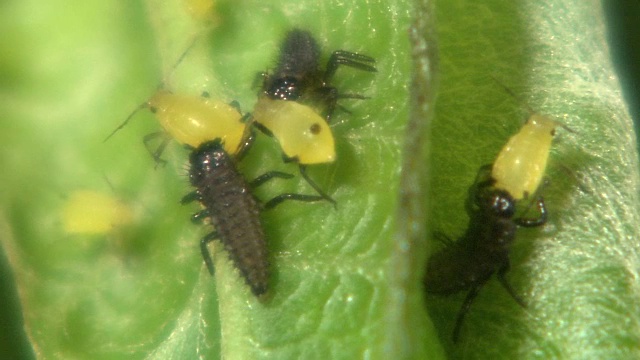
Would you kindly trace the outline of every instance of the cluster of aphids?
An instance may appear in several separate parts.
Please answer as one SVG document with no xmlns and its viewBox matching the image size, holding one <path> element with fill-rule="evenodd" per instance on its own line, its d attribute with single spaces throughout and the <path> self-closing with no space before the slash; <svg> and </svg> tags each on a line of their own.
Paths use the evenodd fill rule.
<svg viewBox="0 0 640 360">
<path fill-rule="evenodd" d="M 507 280 L 506 275 L 510 268 L 509 254 L 510 248 L 515 239 L 518 227 L 534 227 L 543 225 L 547 220 L 547 213 L 542 196 L 535 196 L 544 175 L 552 140 L 559 123 L 541 115 L 533 114 L 527 121 L 519 132 L 510 139 L 500 152 L 492 165 L 483 166 L 480 170 L 475 182 L 470 188 L 467 201 L 467 211 L 470 218 L 467 230 L 457 241 L 451 241 L 442 236 L 447 246 L 429 258 L 424 283 L 426 292 L 439 295 L 450 295 L 464 290 L 468 292 L 458 313 L 453 332 L 453 341 L 457 341 L 464 318 L 480 290 L 494 274 L 510 295 L 521 306 L 526 306 Z M 531 217 L 516 216 L 516 205 L 522 202 L 528 211 L 534 204 L 538 215 Z"/>
<path fill-rule="evenodd" d="M 266 237 L 260 219 L 261 212 L 288 200 L 308 202 L 326 200 L 336 202 L 308 177 L 305 171 L 307 165 L 335 161 L 334 139 L 327 123 L 341 98 L 365 99 L 359 94 L 340 94 L 330 83 L 340 64 L 371 72 L 376 71 L 373 58 L 355 53 L 340 51 L 333 52 L 324 69 L 320 65 L 320 48 L 308 31 L 295 29 L 288 32 L 280 48 L 280 56 L 274 71 L 264 77 L 263 85 L 253 112 L 242 115 L 238 105 L 210 99 L 205 92 L 202 97 L 179 95 L 162 88 L 133 112 L 107 139 L 127 124 L 138 110 L 148 108 L 155 114 L 164 131 L 144 136 L 144 143 L 158 165 L 162 163 L 161 154 L 172 138 L 191 149 L 189 179 L 195 190 L 182 199 L 183 204 L 198 201 L 204 209 L 192 216 L 194 221 L 207 220 L 215 229 L 200 241 L 201 253 L 208 270 L 213 275 L 214 267 L 207 245 L 216 238 L 222 242 L 230 257 L 255 295 L 261 297 L 269 291 L 269 267 Z M 245 156 L 255 137 L 254 127 L 275 138 L 280 144 L 286 160 L 297 162 L 302 176 L 319 195 L 310 195 L 290 193 L 281 194 L 264 203 L 254 197 L 252 189 L 274 178 L 292 179 L 292 174 L 275 171 L 268 172 L 252 181 L 247 181 L 237 169 L 235 164 Z M 156 150 L 149 147 L 150 141 L 163 138 Z"/>
</svg>

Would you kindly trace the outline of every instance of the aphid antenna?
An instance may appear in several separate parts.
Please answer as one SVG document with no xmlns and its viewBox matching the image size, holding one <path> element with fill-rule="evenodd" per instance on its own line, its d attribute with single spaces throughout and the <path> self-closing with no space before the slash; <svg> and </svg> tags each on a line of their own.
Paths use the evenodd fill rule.
<svg viewBox="0 0 640 360">
<path fill-rule="evenodd" d="M 432 238 L 443 244 L 445 247 L 449 247 L 454 246 L 455 242 L 455 241 L 448 237 L 447 235 L 440 231 L 437 231 L 432 234 Z"/>
<path fill-rule="evenodd" d="M 172 76 L 176 69 L 182 62 L 186 57 L 189 52 L 193 49 L 198 41 L 203 35 L 205 33 L 209 30 L 207 29 L 203 30 L 203 31 L 192 36 L 192 38 L 189 43 L 187 47 L 182 53 L 174 64 L 170 68 L 169 72 L 166 76 L 168 79 Z"/>
<path fill-rule="evenodd" d="M 489 76 L 509 94 L 520 103 L 524 105 L 530 114 L 531 115 L 538 114 L 527 102 L 523 100 L 519 97 L 508 87 L 492 75 Z M 571 133 L 577 134 L 577 132 L 564 124 L 554 119 L 553 121 L 560 127 Z"/>
<path fill-rule="evenodd" d="M 573 134 L 579 134 L 578 132 L 572 129 L 566 125 L 560 122 L 554 120 L 557 124 L 565 130 Z"/>
<path fill-rule="evenodd" d="M 167 78 L 170 78 L 173 73 L 193 47 L 200 38 L 204 32 L 194 35 L 185 51 L 183 52 L 173 66 L 171 67 Z M 142 109 L 150 107 L 148 104 L 149 100 L 147 100 L 141 104 L 126 118 L 124 122 L 120 125 L 108 136 L 102 141 L 105 142 L 121 129 L 128 124 L 130 120 L 136 113 Z M 157 91 L 165 88 L 165 81 L 161 81 L 157 87 Z"/>
<path fill-rule="evenodd" d="M 102 175 L 103 179 L 107 184 L 113 193 L 116 194 L 116 190 L 112 183 L 108 178 L 106 174 L 103 171 Z"/>
<path fill-rule="evenodd" d="M 131 119 L 137 112 L 141 110 L 149 107 L 148 103 L 148 99 L 146 101 L 142 103 L 135 109 L 132 112 L 125 120 L 124 122 L 119 125 L 116 129 L 103 140 L 103 143 L 107 141 L 110 138 L 117 132 L 125 126 L 126 126 Z"/>
<path fill-rule="evenodd" d="M 499 85 L 510 95 L 517 101 L 522 104 L 523 104 L 530 114 L 531 115 L 538 113 L 526 102 L 517 95 L 508 87 L 507 86 L 492 75 L 488 75 Z"/>
</svg>

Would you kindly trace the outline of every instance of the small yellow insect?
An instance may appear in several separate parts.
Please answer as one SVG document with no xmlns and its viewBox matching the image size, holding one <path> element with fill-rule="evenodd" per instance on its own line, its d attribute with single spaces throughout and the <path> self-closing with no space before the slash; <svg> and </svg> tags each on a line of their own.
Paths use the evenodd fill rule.
<svg viewBox="0 0 640 360">
<path fill-rule="evenodd" d="M 162 89 L 157 91 L 154 95 L 132 112 L 126 120 L 107 137 L 109 138 L 128 123 L 131 118 L 141 109 L 148 108 L 154 113 L 166 133 L 181 143 L 196 147 L 209 140 L 219 138 L 224 142 L 224 147 L 227 152 L 234 154 L 238 151 L 240 145 L 246 134 L 246 125 L 239 110 L 230 105 L 218 100 L 212 100 L 206 97 L 173 94 L 167 90 Z M 145 143 L 151 138 L 146 136 Z"/>
<path fill-rule="evenodd" d="M 147 105 L 156 115 L 163 129 L 182 144 L 188 144 L 194 148 L 211 139 L 220 138 L 224 143 L 225 151 L 235 155 L 244 136 L 246 125 L 242 120 L 242 116 L 239 110 L 228 104 L 218 100 L 213 100 L 203 97 L 177 95 L 161 89 L 148 100 Z"/>
<path fill-rule="evenodd" d="M 195 19 L 200 21 L 209 22 L 215 25 L 218 21 L 218 16 L 215 10 L 216 4 L 216 0 L 183 0 L 184 4 L 188 13 Z"/>
<path fill-rule="evenodd" d="M 334 139 L 332 132 L 325 120 L 310 107 L 293 101 L 274 100 L 262 95 L 256 105 L 252 114 L 254 121 L 268 130 L 278 141 L 285 155 L 303 165 L 333 162 L 336 158 Z"/>
<path fill-rule="evenodd" d="M 563 125 L 545 116 L 532 114 L 519 132 L 510 138 L 498 155 L 492 167 L 491 177 L 494 179 L 494 188 L 505 190 L 516 200 L 526 199 L 536 191 L 541 182 L 544 175 L 552 142 L 556 128 Z"/>
<path fill-rule="evenodd" d="M 163 128 L 165 133 L 152 133 L 144 137 L 144 142 L 147 147 L 149 141 L 160 136 L 164 136 L 163 143 L 151 154 L 157 162 L 165 162 L 159 158 L 171 137 L 179 142 L 195 148 L 204 142 L 219 138 L 224 142 L 225 151 L 233 155 L 242 147 L 241 143 L 249 134 L 244 119 L 238 107 L 221 101 L 209 99 L 207 92 L 199 97 L 191 95 L 181 95 L 175 94 L 168 90 L 161 84 L 155 94 L 136 108 L 105 140 L 107 140 L 126 125 L 136 113 L 142 109 L 148 108 L 153 112 Z M 181 55 L 172 69 L 176 69 L 195 45 L 200 37 L 195 37 L 187 48 Z M 198 6 L 205 5 L 206 1 L 187 1 L 187 4 Z M 210 2 L 213 7 L 213 1 Z"/>
<path fill-rule="evenodd" d="M 63 228 L 67 233 L 76 234 L 105 234 L 120 226 L 125 225 L 132 222 L 133 216 L 133 212 L 131 208 L 114 197 L 100 192 L 89 190 L 79 190 L 73 192 L 62 208 L 62 216 Z"/>
</svg>

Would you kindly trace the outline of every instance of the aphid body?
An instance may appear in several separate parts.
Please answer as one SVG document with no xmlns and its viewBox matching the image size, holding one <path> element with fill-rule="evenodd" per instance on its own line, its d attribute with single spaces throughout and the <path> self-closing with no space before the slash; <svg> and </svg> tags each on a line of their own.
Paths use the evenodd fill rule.
<svg viewBox="0 0 640 360">
<path fill-rule="evenodd" d="M 202 144 L 191 153 L 189 178 L 196 191 L 183 198 L 182 202 L 187 203 L 196 199 L 205 209 L 194 216 L 194 220 L 208 218 L 216 230 L 201 240 L 201 251 L 209 271 L 213 274 L 213 264 L 206 247 L 207 243 L 218 238 L 223 244 L 233 262 L 240 271 L 246 282 L 256 296 L 266 294 L 268 287 L 269 264 L 267 258 L 267 252 L 265 236 L 260 220 L 260 206 L 253 196 L 248 184 L 240 173 L 236 169 L 234 160 L 224 148 L 219 138 Z"/>
<path fill-rule="evenodd" d="M 519 132 L 510 138 L 498 155 L 492 167 L 492 177 L 495 181 L 493 187 L 504 190 L 511 194 L 516 201 L 527 197 L 535 192 L 540 184 L 544 175 L 555 130 L 561 124 L 545 116 L 534 114 L 528 120 Z"/>
<path fill-rule="evenodd" d="M 181 143 L 196 147 L 208 140 L 218 138 L 222 139 L 226 152 L 235 153 L 238 149 L 244 136 L 246 126 L 242 121 L 242 116 L 236 108 L 219 100 L 212 100 L 208 98 L 174 94 L 165 90 L 160 90 L 149 99 L 147 105 L 155 114 L 164 130 Z"/>
<path fill-rule="evenodd" d="M 63 228 L 67 233 L 84 234 L 105 234 L 118 227 L 130 223 L 133 218 L 133 210 L 121 201 L 113 196 L 101 192 L 90 190 L 77 190 L 72 193 L 63 206 L 62 213 Z"/>
<path fill-rule="evenodd" d="M 215 25 L 218 21 L 218 16 L 216 12 L 216 0 L 183 0 L 184 4 L 188 13 L 195 19 L 200 21 L 212 23 Z"/>
<path fill-rule="evenodd" d="M 452 339 L 457 340 L 463 320 L 478 292 L 496 271 L 500 282 L 509 293 L 520 305 L 525 306 L 507 281 L 506 274 L 510 268 L 509 253 L 511 245 L 515 239 L 518 226 L 533 227 L 546 223 L 546 212 L 542 198 L 538 198 L 537 205 L 540 215 L 537 219 L 515 218 L 515 199 L 504 190 L 491 187 L 489 182 L 485 182 L 471 188 L 474 205 L 470 211 L 470 221 L 467 230 L 461 238 L 454 242 L 449 242 L 445 248 L 431 256 L 428 262 L 424 283 L 426 292 L 441 295 L 449 295 L 465 290 L 469 290 L 457 317 Z"/>
<path fill-rule="evenodd" d="M 298 29 L 293 29 L 287 33 L 281 46 L 277 65 L 272 73 L 263 74 L 263 87 L 252 115 L 256 127 L 276 138 L 280 144 L 286 158 L 297 162 L 300 166 L 301 175 L 323 198 L 335 204 L 334 200 L 330 197 L 306 175 L 305 165 L 331 162 L 335 160 L 335 145 L 333 136 L 327 123 L 330 119 L 340 98 L 365 99 L 361 94 L 340 94 L 330 83 L 338 67 L 343 65 L 375 73 L 374 59 L 368 56 L 339 50 L 333 52 L 327 63 L 326 70 L 319 67 L 320 48 L 310 32 Z"/>
<path fill-rule="evenodd" d="M 335 149 L 334 138 L 328 125 L 322 117 L 310 107 L 291 101 L 274 100 L 267 97 L 261 97 L 257 103 L 252 114 L 256 119 L 260 119 L 260 125 L 264 126 L 279 142 L 285 156 L 295 160 L 301 164 L 312 164 L 333 162 L 335 158 Z"/>
</svg>

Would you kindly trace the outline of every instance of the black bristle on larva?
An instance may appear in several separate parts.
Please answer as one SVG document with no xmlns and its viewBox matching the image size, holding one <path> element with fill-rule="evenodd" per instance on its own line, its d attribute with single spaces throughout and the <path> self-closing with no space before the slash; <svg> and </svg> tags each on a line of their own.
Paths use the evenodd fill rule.
<svg viewBox="0 0 640 360">
<path fill-rule="evenodd" d="M 313 37 L 310 32 L 298 29 L 294 29 L 288 32 L 281 46 L 277 66 L 273 74 L 275 78 L 289 77 L 301 79 L 309 75 L 318 72 L 319 67 L 320 49 L 316 41 Z"/>
<path fill-rule="evenodd" d="M 209 271 L 213 274 L 213 264 L 207 249 L 206 244 L 215 239 L 220 239 L 234 264 L 239 270 L 254 294 L 259 297 L 265 294 L 268 289 L 269 267 L 265 236 L 260 220 L 260 206 L 254 197 L 248 184 L 236 168 L 234 159 L 225 151 L 220 140 L 216 139 L 202 144 L 191 153 L 189 179 L 196 190 L 183 198 L 182 203 L 198 200 L 205 209 L 193 216 L 197 220 L 208 218 L 216 230 L 202 239 L 201 246 L 202 254 Z"/>
</svg>

